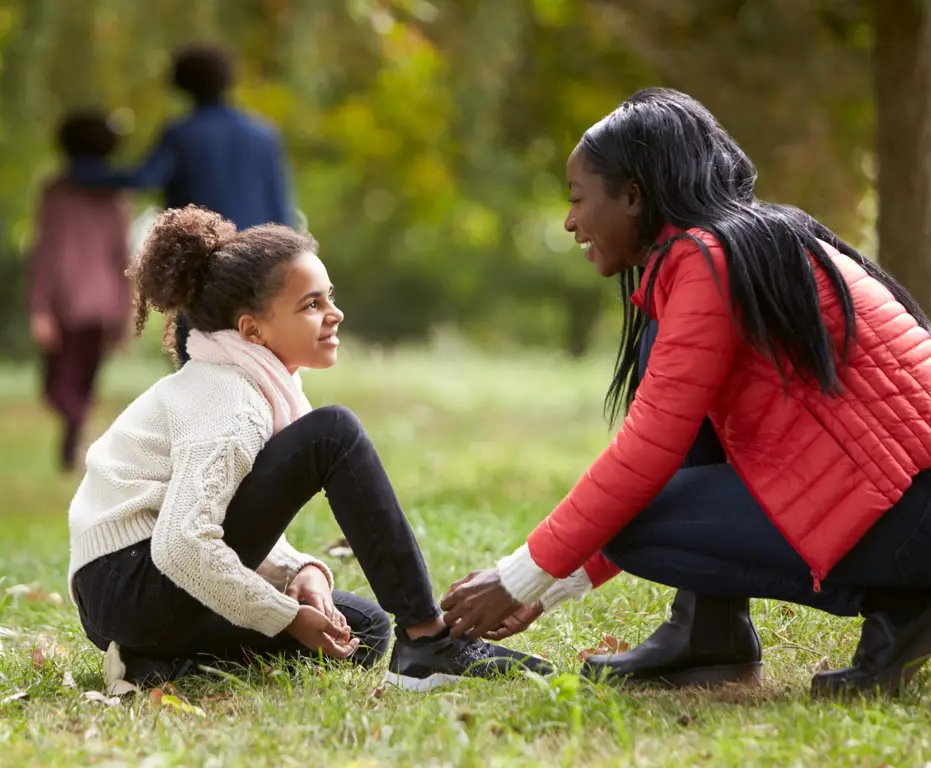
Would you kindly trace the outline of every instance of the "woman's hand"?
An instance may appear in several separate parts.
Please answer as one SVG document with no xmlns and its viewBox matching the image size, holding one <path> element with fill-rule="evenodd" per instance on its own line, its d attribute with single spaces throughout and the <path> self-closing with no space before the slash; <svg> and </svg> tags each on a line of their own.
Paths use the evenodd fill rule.
<svg viewBox="0 0 931 768">
<path fill-rule="evenodd" d="M 288 633 L 306 647 L 312 650 L 321 652 L 325 655 L 339 659 L 346 659 L 355 651 L 359 644 L 359 638 L 351 638 L 348 627 L 340 626 L 316 609 L 309 606 L 300 606 L 295 618 L 287 628 Z"/>
<path fill-rule="evenodd" d="M 465 636 L 471 639 L 476 639 L 501 627 L 505 619 L 515 613 L 522 606 L 506 590 L 501 583 L 497 569 L 488 569 L 472 573 L 454 584 L 441 603 L 441 608 L 447 612 L 444 616 L 444 621 L 451 629 L 450 634 L 454 637 Z"/>
<path fill-rule="evenodd" d="M 539 600 L 529 605 L 523 605 L 510 615 L 505 618 L 499 627 L 483 634 L 483 638 L 495 641 L 502 640 L 524 631 L 543 614 L 543 604 Z"/>
<path fill-rule="evenodd" d="M 313 608 L 323 614 L 337 625 L 348 631 L 348 624 L 344 616 L 334 605 L 329 581 L 322 569 L 310 564 L 301 569 L 290 582 L 286 590 L 287 594 L 302 604 Z"/>
</svg>

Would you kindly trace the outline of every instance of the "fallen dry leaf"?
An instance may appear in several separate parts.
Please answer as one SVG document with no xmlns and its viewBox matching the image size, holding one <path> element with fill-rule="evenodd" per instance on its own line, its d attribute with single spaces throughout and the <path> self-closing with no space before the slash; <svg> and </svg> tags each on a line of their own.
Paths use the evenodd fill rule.
<svg viewBox="0 0 931 768">
<path fill-rule="evenodd" d="M 42 650 L 38 648 L 34 648 L 32 655 L 32 664 L 35 670 L 41 670 L 44 666 L 46 662 L 46 657 Z"/>
<path fill-rule="evenodd" d="M 119 679 L 114 681 L 108 686 L 107 693 L 111 696 L 120 697 L 129 694 L 138 692 L 137 686 L 125 680 Z"/>
<path fill-rule="evenodd" d="M 83 694 L 83 698 L 110 706 L 116 706 L 120 704 L 120 698 L 116 696 L 112 697 L 108 697 L 104 694 L 98 691 L 88 691 Z"/>
<path fill-rule="evenodd" d="M 329 545 L 325 550 L 325 554 L 331 557 L 342 559 L 351 558 L 355 556 L 346 538 L 341 538 Z"/>
<path fill-rule="evenodd" d="M 157 705 L 157 706 L 161 706 L 163 697 L 163 691 L 158 688 L 153 688 L 150 693 L 150 697 L 153 703 Z"/>
<path fill-rule="evenodd" d="M 696 718 L 692 716 L 688 715 L 683 715 L 677 719 L 677 723 L 682 726 L 687 726 L 694 722 L 695 722 Z"/>
<path fill-rule="evenodd" d="M 812 672 L 816 674 L 828 671 L 832 668 L 831 667 L 828 657 L 822 657 L 814 666 Z"/>
<path fill-rule="evenodd" d="M 384 698 L 385 691 L 385 687 L 378 687 L 374 689 L 372 694 L 373 698 L 378 699 Z"/>
<path fill-rule="evenodd" d="M 201 704 L 215 703 L 228 701 L 234 697 L 233 692 L 225 692 L 215 695 L 205 696 L 200 699 Z"/>
<path fill-rule="evenodd" d="M 183 700 L 177 696 L 169 694 L 164 694 L 161 698 L 161 702 L 162 706 L 183 712 L 191 713 L 201 717 L 205 717 L 205 711 L 201 708 L 191 704 L 187 700 Z"/>
<path fill-rule="evenodd" d="M 589 648 L 581 650 L 578 654 L 579 660 L 584 662 L 592 656 L 597 655 L 626 653 L 630 648 L 630 644 L 626 642 L 604 633 L 596 648 Z"/>
<path fill-rule="evenodd" d="M 14 701 L 25 701 L 29 699 L 29 693 L 24 691 L 19 691 L 4 698 L 0 700 L 0 707 Z"/>
</svg>

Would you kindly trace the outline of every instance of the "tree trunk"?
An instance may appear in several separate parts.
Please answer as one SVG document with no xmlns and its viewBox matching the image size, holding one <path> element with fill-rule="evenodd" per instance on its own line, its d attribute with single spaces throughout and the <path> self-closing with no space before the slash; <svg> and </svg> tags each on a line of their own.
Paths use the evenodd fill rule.
<svg viewBox="0 0 931 768">
<path fill-rule="evenodd" d="M 875 40 L 874 60 L 878 121 L 877 130 L 879 215 L 878 220 L 879 255 L 881 265 L 896 277 L 921 305 L 926 312 L 931 313 L 931 0 L 873 0 Z"/>
</svg>

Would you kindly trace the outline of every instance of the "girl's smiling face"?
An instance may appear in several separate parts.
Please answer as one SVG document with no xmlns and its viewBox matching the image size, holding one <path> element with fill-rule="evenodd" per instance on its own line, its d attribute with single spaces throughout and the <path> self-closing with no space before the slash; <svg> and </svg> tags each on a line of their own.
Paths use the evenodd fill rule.
<svg viewBox="0 0 931 768">
<path fill-rule="evenodd" d="M 312 251 L 305 251 L 286 267 L 287 273 L 280 290 L 273 296 L 264 312 L 260 314 L 245 314 L 239 318 L 238 325 L 241 335 L 248 341 L 264 345 L 277 356 L 292 374 L 299 368 L 325 369 L 333 366 L 337 360 L 339 341 L 336 331 L 345 314 L 334 304 L 334 290 L 322 261 Z"/>
</svg>

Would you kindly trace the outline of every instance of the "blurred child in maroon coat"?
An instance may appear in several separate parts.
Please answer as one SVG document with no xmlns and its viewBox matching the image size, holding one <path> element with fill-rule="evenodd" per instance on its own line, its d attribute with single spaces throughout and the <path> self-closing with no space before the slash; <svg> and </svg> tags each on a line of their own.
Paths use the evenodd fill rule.
<svg viewBox="0 0 931 768">
<path fill-rule="evenodd" d="M 128 326 L 131 308 L 130 284 L 125 275 L 128 258 L 128 217 L 124 194 L 115 191 L 86 189 L 76 186 L 63 174 L 49 182 L 41 192 L 37 239 L 32 259 L 29 303 L 31 335 L 44 352 L 44 394 L 51 407 L 62 417 L 64 425 L 60 454 L 61 467 L 67 472 L 74 467 L 80 434 L 91 401 L 96 375 L 108 348 L 121 341 Z M 101 112 L 86 111 L 69 114 L 59 128 L 58 141 L 67 158 L 103 158 L 114 150 L 118 139 Z"/>
</svg>

